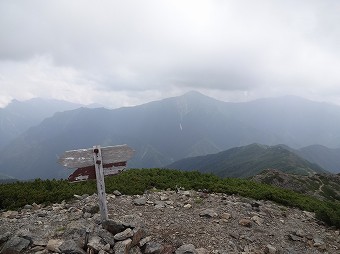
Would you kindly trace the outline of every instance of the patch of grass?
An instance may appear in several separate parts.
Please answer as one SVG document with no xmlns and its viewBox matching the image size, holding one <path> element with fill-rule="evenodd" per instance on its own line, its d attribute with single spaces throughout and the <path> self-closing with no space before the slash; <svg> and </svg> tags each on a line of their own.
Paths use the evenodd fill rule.
<svg viewBox="0 0 340 254">
<path fill-rule="evenodd" d="M 194 203 L 197 204 L 202 204 L 203 200 L 202 198 L 198 197 L 197 196 L 194 200 Z"/>
<path fill-rule="evenodd" d="M 61 232 L 66 230 L 66 227 L 61 227 L 56 229 L 57 232 Z"/>
</svg>

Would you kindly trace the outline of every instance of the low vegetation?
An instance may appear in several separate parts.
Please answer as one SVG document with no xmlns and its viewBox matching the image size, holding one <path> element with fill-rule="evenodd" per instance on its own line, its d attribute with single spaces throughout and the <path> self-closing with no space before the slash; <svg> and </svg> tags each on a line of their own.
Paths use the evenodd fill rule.
<svg viewBox="0 0 340 254">
<path fill-rule="evenodd" d="M 187 189 L 204 190 L 212 192 L 221 192 L 229 194 L 235 194 L 260 200 L 270 200 L 286 206 L 296 207 L 308 211 L 316 212 L 316 217 L 329 225 L 333 225 L 340 228 L 340 203 L 337 201 L 332 202 L 328 201 L 323 201 L 316 198 L 292 191 L 272 186 L 243 179 L 229 178 L 220 178 L 211 174 L 203 174 L 195 171 L 185 172 L 175 170 L 155 169 L 133 169 L 124 172 L 119 175 L 105 178 L 106 186 L 106 192 L 111 193 L 116 189 L 125 194 L 142 194 L 145 190 L 153 188 L 162 189 L 171 189 L 175 190 L 180 187 Z M 42 180 L 38 179 L 31 182 L 19 182 L 0 185 L 0 209 L 17 209 L 27 204 L 38 203 L 50 204 L 73 198 L 74 193 L 80 195 L 87 193 L 91 194 L 96 192 L 96 185 L 95 181 L 89 181 L 77 183 L 70 183 L 65 180 Z"/>
<path fill-rule="evenodd" d="M 249 179 L 261 183 L 271 184 L 270 185 L 286 189 L 289 189 L 299 193 L 304 194 L 315 197 L 322 200 L 336 202 L 340 202 L 340 178 L 338 175 L 330 174 L 316 174 L 307 176 L 288 174 L 283 172 L 279 170 L 272 169 L 268 169 L 263 171 L 259 174 Z"/>
</svg>

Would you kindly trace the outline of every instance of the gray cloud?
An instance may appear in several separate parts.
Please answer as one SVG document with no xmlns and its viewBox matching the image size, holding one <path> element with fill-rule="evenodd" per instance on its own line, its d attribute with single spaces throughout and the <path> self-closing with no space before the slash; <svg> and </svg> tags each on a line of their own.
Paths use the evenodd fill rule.
<svg viewBox="0 0 340 254">
<path fill-rule="evenodd" d="M 2 34 L 0 41 L 0 106 L 13 98 L 26 99 L 37 96 L 50 97 L 88 103 L 105 103 L 113 107 L 137 104 L 171 95 L 177 95 L 193 88 L 221 99 L 238 101 L 270 96 L 293 94 L 319 100 L 327 100 L 340 104 L 340 92 L 338 88 L 340 81 L 340 38 L 339 19 L 340 3 L 334 0 L 318 1 L 214 1 L 134 1 L 62 1 L 14 1 L 0 1 L 0 27 Z M 119 98 L 112 102 L 112 97 Z"/>
</svg>

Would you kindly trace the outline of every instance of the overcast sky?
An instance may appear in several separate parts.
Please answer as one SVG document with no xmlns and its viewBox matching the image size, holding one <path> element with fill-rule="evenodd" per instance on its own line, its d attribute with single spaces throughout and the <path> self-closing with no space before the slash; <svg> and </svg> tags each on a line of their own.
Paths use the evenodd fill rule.
<svg viewBox="0 0 340 254">
<path fill-rule="evenodd" d="M 207 1 L 193 0 L 156 0 L 152 1 L 130 0 L 119 1 L 55 0 L 28 1 L 0 0 L 0 106 L 4 106 L 13 99 L 24 100 L 36 97 L 61 99 L 84 104 L 99 103 L 112 108 L 138 104 L 167 97 L 179 95 L 192 89 L 225 101 L 246 101 L 264 97 L 273 97 L 290 94 L 316 100 L 340 104 L 340 1 L 336 0 L 266 0 L 211 0 Z"/>
</svg>

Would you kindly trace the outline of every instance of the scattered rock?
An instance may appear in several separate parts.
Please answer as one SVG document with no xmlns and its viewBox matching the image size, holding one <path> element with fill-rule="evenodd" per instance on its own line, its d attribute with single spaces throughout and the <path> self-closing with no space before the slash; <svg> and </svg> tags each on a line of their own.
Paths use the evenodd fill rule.
<svg viewBox="0 0 340 254">
<path fill-rule="evenodd" d="M 235 239 L 239 239 L 240 238 L 239 234 L 235 232 L 231 232 L 229 235 L 233 238 Z"/>
<path fill-rule="evenodd" d="M 24 209 L 29 210 L 33 209 L 33 206 L 28 204 L 24 206 Z"/>
<path fill-rule="evenodd" d="M 114 246 L 114 253 L 117 254 L 128 254 L 131 247 L 131 244 L 132 240 L 130 239 L 125 239 L 127 240 L 117 242 Z"/>
<path fill-rule="evenodd" d="M 97 206 L 97 195 L 82 196 L 69 202 L 63 202 L 49 206 L 44 206 L 33 204 L 31 209 L 22 209 L 18 211 L 0 211 L 0 245 L 2 249 L 1 253 L 9 253 L 8 246 L 16 239 L 21 253 L 36 253 L 40 254 L 55 253 L 84 253 L 83 247 L 87 241 L 88 253 L 111 254 L 115 253 L 128 254 L 170 254 L 180 251 L 190 244 L 184 253 L 206 254 L 211 253 L 217 254 L 230 253 L 291 253 L 302 254 L 337 253 L 340 248 L 339 230 L 319 224 L 313 214 L 303 212 L 298 209 L 280 206 L 268 201 L 256 201 L 233 195 L 214 193 L 203 193 L 192 191 L 160 191 L 155 192 L 151 191 L 136 197 L 149 201 L 143 206 L 137 206 L 133 203 L 136 196 L 123 195 L 119 198 L 112 200 L 112 194 L 108 196 L 108 202 L 109 218 L 115 218 L 102 223 L 100 214 L 94 211 Z M 164 209 L 155 209 L 154 204 L 164 206 Z M 195 201 L 198 197 L 202 198 L 202 202 L 196 205 Z M 189 208 L 183 204 L 195 204 Z M 192 246 L 204 247 L 198 250 Z M 254 210 L 260 206 L 260 211 Z M 283 212 L 285 216 L 283 221 Z"/>
<path fill-rule="evenodd" d="M 165 248 L 162 250 L 162 254 L 172 254 L 174 253 L 176 249 L 173 245 L 167 244 L 163 246 Z"/>
<path fill-rule="evenodd" d="M 192 208 L 192 205 L 190 204 L 186 204 L 182 207 L 187 208 Z"/>
<path fill-rule="evenodd" d="M 111 234 L 116 235 L 116 234 L 121 232 L 125 230 L 125 228 L 121 222 L 111 220 L 107 220 L 102 223 L 102 227 L 111 233 Z"/>
<path fill-rule="evenodd" d="M 98 236 L 107 244 L 109 244 L 111 248 L 114 246 L 115 242 L 112 234 L 106 230 L 102 229 L 101 228 L 98 232 Z"/>
<path fill-rule="evenodd" d="M 134 201 L 133 201 L 135 205 L 140 206 L 147 204 L 146 203 L 146 198 L 145 197 L 141 197 L 143 198 L 134 199 Z"/>
<path fill-rule="evenodd" d="M 140 216 L 135 214 L 131 214 L 133 215 L 124 215 L 121 219 L 121 223 L 122 221 L 123 226 L 127 228 L 128 227 L 132 228 L 139 227 L 143 227 L 144 225 L 144 224 Z"/>
<path fill-rule="evenodd" d="M 75 194 L 73 195 L 76 199 L 81 200 L 83 199 L 82 196 Z"/>
<path fill-rule="evenodd" d="M 135 246 L 131 248 L 129 252 L 129 254 L 142 254 L 142 252 L 138 246 Z"/>
<path fill-rule="evenodd" d="M 301 229 L 300 229 L 296 231 L 295 234 L 297 236 L 301 237 L 305 237 L 306 235 L 306 233 Z"/>
<path fill-rule="evenodd" d="M 32 204 L 34 210 L 38 210 L 42 207 L 41 206 L 35 203 Z"/>
<path fill-rule="evenodd" d="M 104 249 L 106 244 L 99 236 L 92 236 L 89 240 L 88 244 L 87 245 L 88 247 L 92 249 L 96 252 L 100 252 L 99 251 Z"/>
<path fill-rule="evenodd" d="M 100 254 L 110 254 L 110 253 L 104 250 L 101 250 L 97 253 Z"/>
<path fill-rule="evenodd" d="M 222 213 L 220 216 L 221 219 L 228 220 L 232 217 L 230 213 Z"/>
<path fill-rule="evenodd" d="M 190 197 L 191 195 L 190 191 L 180 191 L 179 193 L 184 196 Z"/>
<path fill-rule="evenodd" d="M 175 254 L 197 254 L 197 252 L 194 245 L 192 244 L 185 244 L 187 245 L 183 245 L 178 248 L 175 252 Z"/>
<path fill-rule="evenodd" d="M 256 215 L 252 217 L 251 220 L 253 221 L 258 225 L 262 225 L 264 223 L 264 219 L 260 218 L 260 217 Z"/>
<path fill-rule="evenodd" d="M 165 201 L 169 200 L 169 197 L 166 195 L 161 195 L 160 198 L 161 201 Z"/>
<path fill-rule="evenodd" d="M 289 234 L 289 239 L 290 239 L 294 241 L 300 241 L 303 239 L 301 237 L 297 236 L 294 234 Z"/>
<path fill-rule="evenodd" d="M 155 201 L 154 204 L 155 204 L 155 208 L 159 208 L 157 209 L 161 208 L 165 208 L 166 205 L 165 202 L 161 201 Z"/>
<path fill-rule="evenodd" d="M 66 241 L 62 243 L 59 247 L 59 249 L 61 252 L 62 253 L 82 254 L 83 254 L 87 253 L 86 252 L 80 248 L 74 240 L 66 240 Z"/>
<path fill-rule="evenodd" d="M 132 234 L 133 234 L 132 239 L 132 246 L 134 246 L 138 244 L 138 243 L 140 244 L 141 239 L 146 236 L 146 232 L 145 232 L 144 228 L 138 227 L 139 228 L 134 228 Z"/>
<path fill-rule="evenodd" d="M 323 245 L 324 245 L 324 241 L 319 237 L 314 237 L 313 239 L 314 243 L 314 247 L 319 247 Z"/>
<path fill-rule="evenodd" d="M 42 217 L 40 218 L 45 217 L 49 214 L 46 212 L 46 211 L 42 211 L 38 213 L 38 217 Z"/>
<path fill-rule="evenodd" d="M 5 233 L 0 235 L 0 245 L 5 242 L 9 240 L 9 239 L 12 234 L 11 232 L 7 232 Z"/>
<path fill-rule="evenodd" d="M 6 254 L 19 253 L 26 249 L 30 244 L 30 241 L 21 237 L 15 236 L 11 238 L 4 244 L 4 245 L 1 251 L 1 254 Z"/>
<path fill-rule="evenodd" d="M 277 249 L 273 246 L 269 244 L 267 245 L 266 246 L 264 252 L 267 254 L 273 254 L 277 253 Z"/>
<path fill-rule="evenodd" d="M 122 232 L 118 233 L 114 235 L 114 239 L 117 241 L 121 241 L 133 236 L 133 232 L 131 228 L 128 228 Z"/>
<path fill-rule="evenodd" d="M 16 211 L 9 211 L 11 210 L 4 212 L 2 215 L 2 217 L 10 219 L 13 219 L 17 217 L 19 213 Z"/>
<path fill-rule="evenodd" d="M 196 250 L 197 254 L 209 254 L 209 251 L 207 249 L 203 248 L 199 248 L 197 249 Z"/>
<path fill-rule="evenodd" d="M 112 192 L 114 193 L 113 194 L 116 196 L 121 196 L 122 195 L 121 192 L 120 192 L 117 190 L 116 190 Z"/>
<path fill-rule="evenodd" d="M 217 217 L 218 217 L 218 215 L 214 210 L 210 209 L 206 209 L 202 211 L 201 211 L 199 215 L 202 217 L 212 218 Z"/>
<path fill-rule="evenodd" d="M 142 247 L 147 243 L 151 241 L 152 240 L 151 236 L 147 236 L 149 237 L 146 237 L 140 240 L 139 242 L 139 246 Z"/>
<path fill-rule="evenodd" d="M 60 248 L 60 245 L 65 241 L 58 239 L 50 239 L 48 242 L 46 247 L 48 251 L 55 252 L 59 253 L 60 251 L 59 246 Z"/>
<path fill-rule="evenodd" d="M 145 249 L 144 253 L 147 254 L 158 254 L 162 253 L 163 249 L 164 251 L 164 246 L 156 242 L 150 241 L 145 244 Z"/>
<path fill-rule="evenodd" d="M 83 212 L 86 213 L 88 213 L 92 215 L 99 212 L 100 208 L 99 210 L 99 205 L 92 205 L 90 206 L 86 206 L 83 208 Z"/>
<path fill-rule="evenodd" d="M 251 227 L 252 225 L 252 224 L 251 220 L 247 219 L 241 219 L 240 221 L 239 219 L 239 224 L 242 226 L 247 227 Z"/>
</svg>

